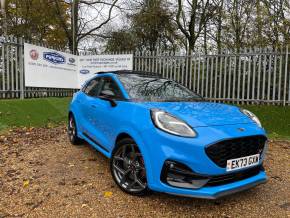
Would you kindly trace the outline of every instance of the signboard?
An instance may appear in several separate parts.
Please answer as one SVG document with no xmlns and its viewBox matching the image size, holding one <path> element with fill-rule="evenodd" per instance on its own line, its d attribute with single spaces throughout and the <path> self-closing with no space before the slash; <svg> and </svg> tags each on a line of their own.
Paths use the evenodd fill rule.
<svg viewBox="0 0 290 218">
<path fill-rule="evenodd" d="M 46 48 L 25 43 L 24 48 L 25 86 L 30 87 L 66 88 L 80 88 L 83 83 L 97 73 L 103 71 L 129 70 L 133 70 L 133 54 L 125 55 L 104 55 L 82 56 L 78 56 Z"/>
<path fill-rule="evenodd" d="M 38 87 L 61 88 L 78 88 L 79 86 L 78 78 L 77 74 L 78 70 L 78 56 L 46 48 L 25 43 L 24 48 L 25 86 L 32 87 Z"/>
<path fill-rule="evenodd" d="M 133 55 L 131 54 L 125 54 L 123 55 L 103 55 L 83 56 L 79 56 L 79 68 L 78 66 L 79 74 L 79 81 L 80 85 L 81 85 L 87 80 L 99 72 L 103 72 L 121 70 L 133 70 Z"/>
</svg>

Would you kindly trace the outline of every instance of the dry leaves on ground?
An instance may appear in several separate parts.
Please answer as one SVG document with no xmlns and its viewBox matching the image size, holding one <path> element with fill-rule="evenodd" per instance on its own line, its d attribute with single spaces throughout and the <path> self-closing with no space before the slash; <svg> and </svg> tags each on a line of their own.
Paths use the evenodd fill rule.
<svg viewBox="0 0 290 218">
<path fill-rule="evenodd" d="M 159 193 L 155 193 L 148 197 L 142 198 L 130 196 L 122 192 L 114 183 L 111 177 L 109 167 L 109 160 L 86 144 L 81 146 L 72 146 L 67 139 L 65 126 L 54 128 L 28 128 L 12 130 L 5 135 L 0 135 L 0 217 L 136 217 L 182 217 L 186 216 L 203 217 L 284 217 L 290 216 L 290 143 L 285 141 L 278 141 L 270 142 L 269 151 L 265 163 L 265 167 L 269 176 L 269 182 L 250 190 L 222 199 L 214 201 L 177 197 Z"/>
</svg>

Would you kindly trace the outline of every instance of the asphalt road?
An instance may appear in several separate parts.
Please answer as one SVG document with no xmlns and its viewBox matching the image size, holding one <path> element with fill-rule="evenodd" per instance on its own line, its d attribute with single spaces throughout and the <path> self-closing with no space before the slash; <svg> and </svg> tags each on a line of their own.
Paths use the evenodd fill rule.
<svg viewBox="0 0 290 218">
<path fill-rule="evenodd" d="M 158 193 L 154 193 L 148 197 L 133 197 L 121 192 L 112 180 L 109 170 L 109 160 L 86 144 L 78 147 L 70 145 L 67 139 L 64 127 L 49 129 L 32 129 L 14 130 L 0 137 L 0 218 L 5 217 L 290 217 L 290 142 L 280 141 L 271 142 L 265 165 L 266 170 L 269 176 L 269 182 L 253 189 L 214 201 L 179 197 Z"/>
</svg>

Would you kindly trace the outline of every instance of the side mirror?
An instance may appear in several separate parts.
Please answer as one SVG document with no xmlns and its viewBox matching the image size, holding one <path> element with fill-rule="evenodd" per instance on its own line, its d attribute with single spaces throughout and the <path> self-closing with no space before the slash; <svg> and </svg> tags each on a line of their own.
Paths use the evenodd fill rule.
<svg viewBox="0 0 290 218">
<path fill-rule="evenodd" d="M 112 107 L 116 107 L 117 105 L 117 103 L 112 99 L 116 96 L 115 95 L 111 90 L 105 90 L 101 91 L 99 98 L 105 101 L 111 102 L 110 103 Z"/>
</svg>

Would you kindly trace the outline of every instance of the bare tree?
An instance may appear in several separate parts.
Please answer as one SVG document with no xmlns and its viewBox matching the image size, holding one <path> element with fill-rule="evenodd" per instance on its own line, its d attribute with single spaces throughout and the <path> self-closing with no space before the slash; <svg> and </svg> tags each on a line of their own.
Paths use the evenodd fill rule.
<svg viewBox="0 0 290 218">
<path fill-rule="evenodd" d="M 265 18 L 268 22 L 267 23 L 267 28 L 264 28 L 264 31 L 268 40 L 269 43 L 275 47 L 290 41 L 290 21 L 289 17 L 290 13 L 290 2 L 286 0 L 262 0 L 266 14 Z"/>
<path fill-rule="evenodd" d="M 53 0 L 55 7 L 55 12 L 58 17 L 60 23 L 66 34 L 68 41 L 69 47 L 72 53 L 77 53 L 80 42 L 85 39 L 89 37 L 105 37 L 100 32 L 101 29 L 113 19 L 112 13 L 115 8 L 122 9 L 117 4 L 119 0 L 95 0 L 97 1 L 89 0 L 76 0 L 72 1 L 71 6 L 74 13 L 71 13 L 71 22 L 69 23 L 65 20 L 63 15 L 59 9 L 62 2 L 58 0 Z"/>
<path fill-rule="evenodd" d="M 189 45 L 189 49 L 193 51 L 195 50 L 196 43 L 202 32 L 205 28 L 210 19 L 214 16 L 215 8 L 210 0 L 193 0 L 184 2 L 183 0 L 178 0 L 177 5 L 176 22 L 179 29 L 183 34 L 187 40 Z"/>
<path fill-rule="evenodd" d="M 255 2 L 251 0 L 234 0 L 232 1 L 228 1 L 225 6 L 225 10 L 227 11 L 227 17 L 225 31 L 226 38 L 225 39 L 225 43 L 227 47 L 235 49 L 236 49 L 238 53 L 241 49 L 241 48 L 246 46 L 249 44 L 250 34 L 252 34 L 250 30 L 251 30 L 252 17 L 254 9 L 254 4 Z"/>
</svg>

